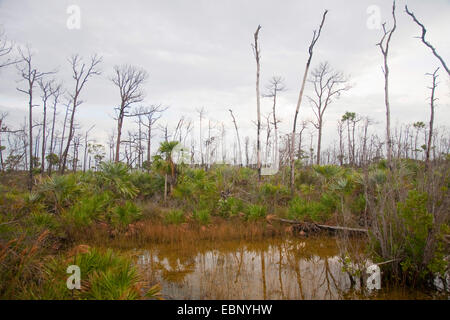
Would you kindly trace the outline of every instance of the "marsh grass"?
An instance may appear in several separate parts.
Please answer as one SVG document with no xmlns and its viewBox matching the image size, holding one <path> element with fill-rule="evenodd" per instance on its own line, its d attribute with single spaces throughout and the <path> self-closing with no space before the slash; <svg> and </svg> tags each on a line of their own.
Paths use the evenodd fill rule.
<svg viewBox="0 0 450 320">
<path fill-rule="evenodd" d="M 5 243 L 0 242 L 0 299 L 13 299 L 22 294 L 31 283 L 37 283 L 43 278 L 41 258 L 46 245 L 46 241 L 49 234 L 48 230 L 44 230 L 36 239 L 32 240 L 26 239 L 26 235 L 11 240 Z"/>
<path fill-rule="evenodd" d="M 133 232 L 124 232 L 112 234 L 108 229 L 100 225 L 93 226 L 89 232 L 82 232 L 77 235 L 77 241 L 89 243 L 94 246 L 108 244 L 110 247 L 131 249 L 141 246 L 145 246 L 151 243 L 177 243 L 191 245 L 203 241 L 212 241 L 253 240 L 260 240 L 265 238 L 286 236 L 286 230 L 285 226 L 268 224 L 265 220 L 247 222 L 238 217 L 231 219 L 224 219 L 217 217 L 211 217 L 211 223 L 207 225 L 201 225 L 192 220 L 181 224 L 169 224 L 162 220 L 147 220 L 141 221 L 132 226 Z"/>
</svg>

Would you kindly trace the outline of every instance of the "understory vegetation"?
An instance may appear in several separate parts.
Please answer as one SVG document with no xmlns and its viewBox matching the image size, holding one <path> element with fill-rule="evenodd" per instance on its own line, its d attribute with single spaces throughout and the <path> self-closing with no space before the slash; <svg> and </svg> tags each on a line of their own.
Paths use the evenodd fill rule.
<svg viewBox="0 0 450 320">
<path fill-rule="evenodd" d="M 161 162 L 155 161 L 150 171 L 132 170 L 122 163 L 102 163 L 100 170 L 48 176 L 37 176 L 32 193 L 19 183 L 9 183 L 8 173 L 2 174 L 0 209 L 0 297 L 8 299 L 131 299 L 160 297 L 157 283 L 143 284 L 132 257 L 107 249 L 97 249 L 94 245 L 132 247 L 137 243 L 241 239 L 252 239 L 286 234 L 286 228 L 276 221 L 280 218 L 312 223 L 368 229 L 367 248 L 368 256 L 376 262 L 390 261 L 384 265 L 386 277 L 395 283 L 422 286 L 429 285 L 436 275 L 443 277 L 448 268 L 449 200 L 449 161 L 448 156 L 428 167 L 422 161 L 398 160 L 390 170 L 384 161 L 375 162 L 364 169 L 327 165 L 303 166 L 301 162 L 296 163 L 295 191 L 290 193 L 288 172 L 284 170 L 257 183 L 257 172 L 248 168 L 224 165 L 217 165 L 206 168 L 191 168 L 185 165 L 176 165 L 174 178 L 165 186 L 166 171 L 161 170 Z M 67 265 L 79 265 L 84 272 L 81 290 L 66 290 Z"/>
</svg>

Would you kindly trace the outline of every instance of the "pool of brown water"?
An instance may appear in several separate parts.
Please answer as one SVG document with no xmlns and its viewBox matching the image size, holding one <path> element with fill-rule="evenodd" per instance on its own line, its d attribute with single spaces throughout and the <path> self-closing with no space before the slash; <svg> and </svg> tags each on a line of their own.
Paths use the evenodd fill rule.
<svg viewBox="0 0 450 320">
<path fill-rule="evenodd" d="M 422 299 L 449 298 L 435 293 L 426 293 L 414 290 L 391 288 L 381 283 L 381 290 L 369 290 L 363 279 L 362 286 L 358 278 L 352 286 L 349 274 L 344 271 L 339 252 L 339 245 L 334 237 L 321 237 L 300 239 L 296 238 L 280 239 L 268 239 L 256 242 L 240 241 L 230 241 L 214 243 L 202 242 L 192 245 L 173 244 L 169 245 L 155 245 L 134 250 L 137 255 L 137 263 L 144 277 L 152 283 L 159 282 L 162 287 L 162 295 L 167 299 L 319 299 Z M 357 247 L 359 241 L 355 240 Z"/>
</svg>

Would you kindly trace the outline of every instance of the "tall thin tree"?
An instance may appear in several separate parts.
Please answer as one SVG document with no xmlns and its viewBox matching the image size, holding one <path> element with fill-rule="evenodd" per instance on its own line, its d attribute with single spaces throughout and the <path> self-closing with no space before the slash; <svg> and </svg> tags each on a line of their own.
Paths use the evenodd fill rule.
<svg viewBox="0 0 450 320">
<path fill-rule="evenodd" d="M 130 115 L 129 108 L 134 104 L 143 101 L 145 95 L 142 89 L 142 86 L 148 77 L 147 71 L 137 67 L 128 65 L 114 66 L 114 75 L 110 80 L 118 87 L 120 96 L 120 104 L 115 108 L 117 119 L 117 138 L 115 156 L 115 162 L 120 162 L 120 150 L 122 131 L 124 118 Z"/>
<path fill-rule="evenodd" d="M 389 167 L 391 167 L 392 159 L 392 145 L 390 117 L 389 87 L 389 74 L 388 57 L 390 46 L 391 39 L 393 34 L 396 29 L 395 0 L 394 0 L 392 8 L 393 23 L 393 27 L 389 30 L 386 29 L 386 23 L 382 23 L 383 35 L 378 45 L 383 56 L 384 64 L 384 68 L 382 68 L 384 74 L 385 80 L 385 84 L 384 88 L 385 94 L 386 120 L 386 137 L 387 159 Z"/>
<path fill-rule="evenodd" d="M 259 86 L 260 78 L 260 51 L 258 43 L 258 38 L 261 27 L 259 24 L 254 34 L 254 44 L 252 44 L 253 50 L 256 62 L 257 69 L 256 74 L 256 90 L 257 112 L 257 161 L 258 179 L 261 180 L 261 144 L 260 139 L 261 123 L 260 100 L 260 90 Z"/>
<path fill-rule="evenodd" d="M 429 129 L 427 146 L 426 151 L 426 162 L 428 166 L 430 159 L 430 154 L 432 146 L 433 131 L 434 121 L 435 106 L 435 102 L 438 98 L 435 98 L 435 91 L 438 83 L 437 82 L 438 72 L 439 68 L 437 68 L 432 74 L 428 73 L 432 78 L 432 86 L 428 88 L 431 90 L 430 103 L 430 116 Z"/>
<path fill-rule="evenodd" d="M 306 65 L 300 90 L 296 108 L 294 116 L 293 128 L 292 132 L 290 152 L 290 183 L 291 193 L 294 193 L 295 170 L 294 148 L 295 150 L 295 135 L 296 131 L 297 119 L 301 104 L 305 86 L 306 81 L 309 70 L 313 55 L 313 51 L 314 47 L 320 36 L 325 20 L 328 10 L 325 10 L 322 16 L 322 19 L 318 31 L 314 30 L 312 40 L 308 49 L 309 56 Z"/>
<path fill-rule="evenodd" d="M 66 146 L 62 155 L 60 172 L 64 173 L 66 167 L 69 150 L 74 136 L 74 132 L 75 116 L 77 108 L 83 102 L 80 98 L 81 91 L 90 78 L 96 75 L 101 75 L 98 67 L 102 60 L 102 58 L 95 55 L 92 56 L 88 64 L 84 63 L 82 58 L 78 55 L 73 55 L 69 60 L 72 70 L 72 78 L 74 79 L 75 83 L 74 91 L 70 95 L 72 108 L 71 113 L 69 125 L 69 132 L 67 140 Z"/>
<path fill-rule="evenodd" d="M 239 166 L 242 166 L 242 153 L 241 144 L 238 127 L 232 109 L 229 109 L 235 129 L 238 142 L 239 161 Z"/>
<path fill-rule="evenodd" d="M 27 87 L 25 89 L 17 88 L 17 90 L 28 95 L 29 126 L 29 145 L 28 143 L 29 151 L 29 167 L 28 186 L 29 190 L 32 190 L 33 184 L 33 171 L 34 167 L 33 146 L 33 107 L 37 106 L 33 102 L 33 97 L 34 89 L 38 81 L 47 75 L 53 72 L 41 72 L 36 69 L 33 63 L 33 53 L 32 55 L 31 50 L 28 46 L 25 51 L 19 48 L 19 52 L 22 59 L 22 63 L 17 66 L 18 72 L 22 79 L 26 83 Z"/>
<path fill-rule="evenodd" d="M 321 157 L 322 134 L 324 122 L 324 114 L 328 107 L 335 99 L 339 98 L 342 92 L 350 89 L 350 86 L 347 84 L 348 80 L 342 72 L 333 70 L 328 62 L 324 62 L 312 71 L 309 82 L 313 84 L 314 88 L 315 97 L 313 98 L 309 96 L 308 97 L 312 105 L 312 109 L 316 118 L 316 122 L 312 122 L 318 131 L 316 164 L 320 165 Z"/>
</svg>

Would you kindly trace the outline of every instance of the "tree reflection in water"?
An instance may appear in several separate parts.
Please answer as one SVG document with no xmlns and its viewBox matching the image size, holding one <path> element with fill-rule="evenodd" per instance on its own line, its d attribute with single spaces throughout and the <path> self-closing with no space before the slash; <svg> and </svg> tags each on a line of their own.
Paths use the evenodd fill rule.
<svg viewBox="0 0 450 320">
<path fill-rule="evenodd" d="M 151 248 L 138 250 L 139 256 L 138 263 L 143 271 L 144 276 L 153 282 L 159 282 L 162 286 L 164 296 L 175 299 L 352 299 L 371 298 L 358 286 L 353 286 L 348 275 L 344 270 L 339 247 L 336 238 L 323 236 L 319 238 L 295 239 L 271 239 L 255 242 L 230 242 L 211 243 L 201 242 L 192 247 L 185 244 L 157 245 Z M 399 297 L 407 299 L 408 295 Z"/>
</svg>

